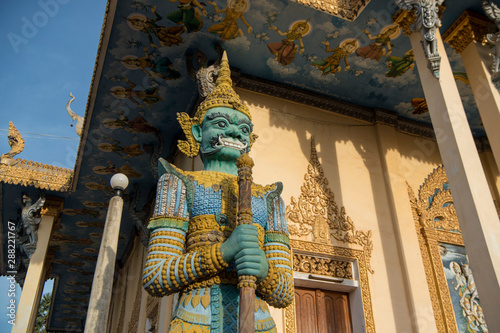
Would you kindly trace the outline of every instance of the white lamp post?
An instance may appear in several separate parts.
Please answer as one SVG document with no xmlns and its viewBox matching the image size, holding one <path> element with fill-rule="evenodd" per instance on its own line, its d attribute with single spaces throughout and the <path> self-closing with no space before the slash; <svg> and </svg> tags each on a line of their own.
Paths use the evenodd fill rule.
<svg viewBox="0 0 500 333">
<path fill-rule="evenodd" d="M 110 181 L 111 185 L 115 191 L 115 195 L 110 200 L 103 234 L 94 276 L 85 326 L 85 333 L 106 332 L 110 304 L 111 300 L 113 284 L 119 234 L 123 205 L 123 192 L 128 185 L 128 179 L 124 174 L 118 173 L 113 176 Z"/>
</svg>

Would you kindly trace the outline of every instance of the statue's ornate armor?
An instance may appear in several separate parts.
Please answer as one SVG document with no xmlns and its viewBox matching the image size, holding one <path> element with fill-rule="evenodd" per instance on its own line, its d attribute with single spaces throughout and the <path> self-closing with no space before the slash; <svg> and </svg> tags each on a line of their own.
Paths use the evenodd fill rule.
<svg viewBox="0 0 500 333">
<path fill-rule="evenodd" d="M 162 174 L 158 183 L 154 214 L 148 227 L 151 231 L 147 260 L 144 271 L 143 279 L 146 290 L 154 296 L 162 296 L 180 292 L 178 304 L 173 314 L 170 332 L 237 332 L 238 326 L 239 293 L 237 287 L 238 282 L 236 269 L 225 262 L 220 251 L 220 246 L 229 236 L 236 226 L 238 186 L 236 176 L 220 172 L 208 171 L 185 172 L 161 160 L 160 169 Z M 269 312 L 267 304 L 277 307 L 286 307 L 293 299 L 293 283 L 288 232 L 286 224 L 285 207 L 280 195 L 282 187 L 280 182 L 268 186 L 252 185 L 252 209 L 254 221 L 259 232 L 259 242 L 269 262 L 269 273 L 265 279 L 257 283 L 255 306 L 255 332 L 276 332 L 276 326 Z"/>
</svg>

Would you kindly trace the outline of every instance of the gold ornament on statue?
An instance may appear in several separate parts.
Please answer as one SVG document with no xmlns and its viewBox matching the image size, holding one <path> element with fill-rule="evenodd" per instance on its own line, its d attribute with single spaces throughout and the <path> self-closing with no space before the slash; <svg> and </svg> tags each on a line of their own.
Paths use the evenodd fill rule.
<svg viewBox="0 0 500 333">
<path fill-rule="evenodd" d="M 194 157 L 198 155 L 200 144 L 194 138 L 191 131 L 192 126 L 196 124 L 201 125 L 204 117 L 208 110 L 218 107 L 227 107 L 241 112 L 252 119 L 248 108 L 241 100 L 238 95 L 234 90 L 232 86 L 231 73 L 226 52 L 224 51 L 220 67 L 219 75 L 216 81 L 214 90 L 210 92 L 204 101 L 199 105 L 195 116 L 191 118 L 187 113 L 178 113 L 177 118 L 185 135 L 187 140 L 178 140 L 178 149 L 189 157 Z M 257 137 L 254 133 L 250 138 L 250 148 Z"/>
</svg>

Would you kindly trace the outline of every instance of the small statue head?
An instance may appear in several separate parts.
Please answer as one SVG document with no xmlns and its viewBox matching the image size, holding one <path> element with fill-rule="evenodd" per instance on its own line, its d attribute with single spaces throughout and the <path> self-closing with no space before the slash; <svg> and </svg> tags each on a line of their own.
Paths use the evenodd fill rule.
<svg viewBox="0 0 500 333">
<path fill-rule="evenodd" d="M 32 201 L 32 199 L 29 195 L 25 194 L 23 194 L 22 199 L 23 204 L 27 205 L 31 205 Z"/>
<path fill-rule="evenodd" d="M 194 157 L 200 154 L 204 163 L 215 161 L 234 161 L 243 153 L 248 152 L 257 136 L 252 133 L 253 127 L 249 110 L 233 89 L 227 56 L 224 52 L 218 77 L 214 89 L 199 106 L 196 113 L 192 118 L 185 113 L 178 113 L 178 119 L 186 136 L 186 141 L 180 140 L 177 145 L 183 153 L 190 157 Z"/>
</svg>

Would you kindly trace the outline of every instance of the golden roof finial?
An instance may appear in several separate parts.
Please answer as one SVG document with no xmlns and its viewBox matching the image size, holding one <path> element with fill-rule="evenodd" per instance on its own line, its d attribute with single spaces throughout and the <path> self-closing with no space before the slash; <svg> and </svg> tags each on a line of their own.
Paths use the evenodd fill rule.
<svg viewBox="0 0 500 333">
<path fill-rule="evenodd" d="M 178 145 L 179 149 L 185 154 L 190 157 L 194 157 L 198 154 L 199 148 L 199 144 L 194 138 L 191 131 L 192 125 L 196 124 L 201 125 L 204 117 L 208 110 L 218 107 L 227 107 L 243 113 L 251 120 L 251 116 L 248 108 L 240 99 L 232 87 L 231 73 L 226 52 L 224 51 L 217 80 L 215 86 L 214 90 L 210 92 L 204 101 L 200 104 L 194 117 L 192 119 L 187 113 L 178 113 L 177 118 L 186 136 L 187 140 L 179 140 Z"/>
<path fill-rule="evenodd" d="M 0 156 L 0 164 L 14 165 L 16 163 L 13 157 L 23 151 L 25 142 L 17 129 L 11 121 L 9 121 L 9 126 L 8 139 L 11 150 L 7 153 Z"/>
</svg>

